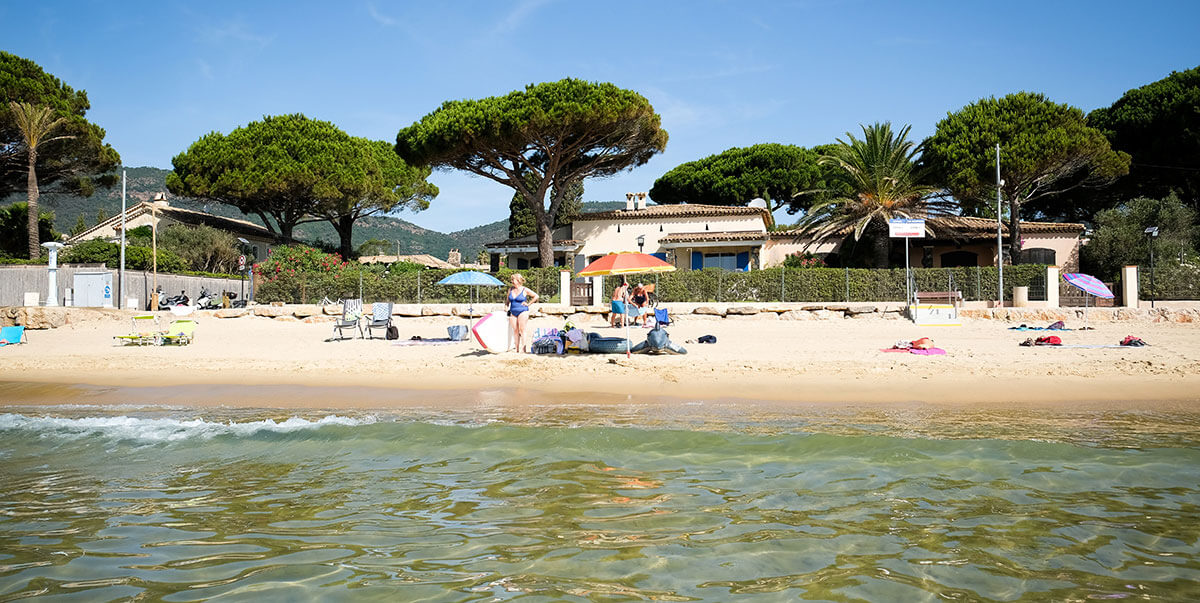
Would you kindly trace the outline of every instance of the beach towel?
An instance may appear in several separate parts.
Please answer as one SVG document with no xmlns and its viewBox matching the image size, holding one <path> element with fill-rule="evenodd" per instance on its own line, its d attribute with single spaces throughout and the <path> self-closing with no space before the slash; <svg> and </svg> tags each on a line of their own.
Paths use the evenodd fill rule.
<svg viewBox="0 0 1200 603">
<path fill-rule="evenodd" d="M 1018 345 L 1027 347 L 1036 346 L 1061 346 L 1062 342 L 1061 338 L 1057 336 L 1041 336 L 1035 339 L 1029 338 Z"/>
<path fill-rule="evenodd" d="M 1143 340 L 1137 337 L 1131 335 L 1124 338 L 1119 344 L 1120 346 L 1129 347 L 1143 347 L 1149 345 Z"/>
<path fill-rule="evenodd" d="M 1024 331 L 1041 331 L 1045 330 L 1058 331 L 1071 331 L 1072 329 L 1067 329 L 1062 321 L 1058 321 L 1046 327 L 1033 327 L 1022 324 L 1016 327 L 1009 327 L 1009 330 Z"/>
<path fill-rule="evenodd" d="M 421 338 L 417 335 L 415 339 L 395 341 L 392 345 L 397 346 L 411 346 L 434 345 L 442 345 L 460 343 L 466 340 L 452 340 L 448 338 Z"/>
<path fill-rule="evenodd" d="M 880 349 L 881 352 L 890 353 L 905 353 L 928 356 L 941 355 L 946 355 L 946 350 L 937 347 L 925 348 L 898 347 L 888 348 Z"/>
</svg>

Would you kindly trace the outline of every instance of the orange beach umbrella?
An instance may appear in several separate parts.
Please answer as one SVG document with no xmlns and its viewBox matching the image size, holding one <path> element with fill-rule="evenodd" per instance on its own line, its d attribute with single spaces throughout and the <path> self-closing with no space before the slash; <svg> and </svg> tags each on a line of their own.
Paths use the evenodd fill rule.
<svg viewBox="0 0 1200 603">
<path fill-rule="evenodd" d="M 606 255 L 592 262 L 579 272 L 578 276 L 599 276 L 646 273 L 670 272 L 676 270 L 674 266 L 654 256 L 637 252 L 619 252 Z"/>
</svg>

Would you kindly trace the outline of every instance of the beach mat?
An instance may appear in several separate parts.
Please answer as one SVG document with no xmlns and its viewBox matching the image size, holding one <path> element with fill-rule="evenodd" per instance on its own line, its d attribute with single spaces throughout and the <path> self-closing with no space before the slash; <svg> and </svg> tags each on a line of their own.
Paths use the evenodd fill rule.
<svg viewBox="0 0 1200 603">
<path fill-rule="evenodd" d="M 907 353 L 919 355 L 933 356 L 934 355 L 945 355 L 946 351 L 943 349 L 934 347 L 936 348 L 921 349 L 915 348 L 890 348 L 880 349 L 881 352 L 890 353 Z"/>
<path fill-rule="evenodd" d="M 425 339 L 413 340 L 402 340 L 394 342 L 392 345 L 397 346 L 412 346 L 435 345 L 443 345 L 461 343 L 463 343 L 467 340 L 455 340 L 447 338 L 423 338 Z"/>
</svg>

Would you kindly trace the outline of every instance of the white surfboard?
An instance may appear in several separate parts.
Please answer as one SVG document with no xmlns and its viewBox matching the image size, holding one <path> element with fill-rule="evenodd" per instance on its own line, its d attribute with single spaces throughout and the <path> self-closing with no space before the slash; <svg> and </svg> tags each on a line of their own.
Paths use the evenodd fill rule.
<svg viewBox="0 0 1200 603">
<path fill-rule="evenodd" d="M 496 353 L 505 352 L 512 346 L 515 340 L 514 334 L 510 327 L 506 311 L 496 311 L 483 316 L 472 326 L 471 332 L 476 341 L 487 351 Z"/>
</svg>

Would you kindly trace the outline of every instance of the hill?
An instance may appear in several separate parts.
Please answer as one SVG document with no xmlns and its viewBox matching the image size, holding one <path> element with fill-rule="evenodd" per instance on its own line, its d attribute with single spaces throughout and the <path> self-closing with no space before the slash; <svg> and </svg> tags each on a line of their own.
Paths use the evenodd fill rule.
<svg viewBox="0 0 1200 603">
<path fill-rule="evenodd" d="M 473 261 L 488 243 L 507 239 L 508 219 L 446 234 L 426 229 L 394 216 L 371 216 L 357 221 L 352 242 L 356 248 L 367 240 L 382 240 L 398 246 L 402 254 L 425 253 L 445 259 L 451 249 L 459 249 L 465 261 Z M 95 225 L 99 216 L 109 217 L 119 213 L 121 206 L 121 190 L 119 182 L 115 187 L 98 189 L 92 197 L 85 198 L 61 193 L 47 192 L 39 196 L 42 210 L 54 212 L 56 231 L 68 233 L 81 215 L 88 226 Z M 126 168 L 127 179 L 126 196 L 128 205 L 150 200 L 155 193 L 166 191 L 165 179 L 170 170 L 149 167 Z M 256 216 L 247 215 L 232 206 L 203 199 L 172 196 L 170 205 L 249 221 L 261 225 L 262 221 Z M 323 242 L 335 246 L 338 238 L 332 226 L 324 221 L 299 225 L 295 231 L 296 238 L 308 242 Z M 624 202 L 584 202 L 584 213 L 603 211 L 624 207 Z M 26 199 L 23 193 L 11 195 L 0 202 L 3 206 Z"/>
</svg>

